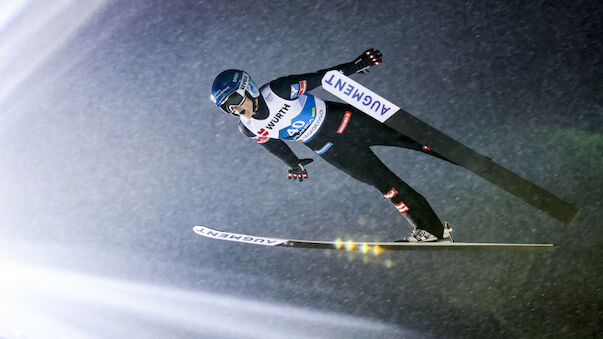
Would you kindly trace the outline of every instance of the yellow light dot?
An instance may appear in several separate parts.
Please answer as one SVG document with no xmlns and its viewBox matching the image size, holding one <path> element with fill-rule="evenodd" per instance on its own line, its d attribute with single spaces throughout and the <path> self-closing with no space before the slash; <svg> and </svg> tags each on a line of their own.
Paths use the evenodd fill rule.
<svg viewBox="0 0 603 339">
<path fill-rule="evenodd" d="M 381 247 L 377 246 L 376 245 L 373 249 L 373 253 L 376 255 L 378 255 L 383 252 L 383 249 Z"/>
<path fill-rule="evenodd" d="M 365 254 L 370 250 L 370 246 L 365 243 L 363 243 L 361 247 L 361 251 L 364 255 Z"/>
<path fill-rule="evenodd" d="M 335 248 L 339 250 L 340 249 L 343 247 L 343 242 L 341 238 L 338 238 L 335 242 Z"/>
<path fill-rule="evenodd" d="M 348 251 L 352 251 L 355 247 L 355 245 L 352 240 L 348 240 L 345 245 L 345 246 Z"/>
</svg>

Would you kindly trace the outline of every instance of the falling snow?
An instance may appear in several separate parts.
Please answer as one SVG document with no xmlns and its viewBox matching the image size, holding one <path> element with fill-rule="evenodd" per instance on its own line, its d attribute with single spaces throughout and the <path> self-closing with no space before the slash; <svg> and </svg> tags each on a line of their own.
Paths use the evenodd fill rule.
<svg viewBox="0 0 603 339">
<path fill-rule="evenodd" d="M 11 0 L 0 6 L 0 172 L 0 338 L 424 338 L 595 337 L 603 333 L 601 229 L 603 185 L 603 67 L 601 63 L 603 6 L 596 1 L 511 3 L 507 2 L 386 1 L 382 2 L 315 1 L 281 4 L 271 1 L 183 1 L 135 0 L 89 1 L 61 0 L 52 2 Z M 195 235 L 191 226 L 201 224 L 243 234 L 310 239 L 394 240 L 410 233 L 410 226 L 380 193 L 334 169 L 301 144 L 290 145 L 300 158 L 316 158 L 307 168 L 311 178 L 300 184 L 287 181 L 284 163 L 238 133 L 236 120 L 219 112 L 209 99 L 209 88 L 215 75 L 227 68 L 246 69 L 260 85 L 281 76 L 315 71 L 349 61 L 371 46 L 383 51 L 384 63 L 354 79 L 438 129 L 582 209 L 575 222 L 566 226 L 465 170 L 407 150 L 382 147 L 374 150 L 392 170 L 428 199 L 440 217 L 454 225 L 456 240 L 482 242 L 553 242 L 561 246 L 553 252 L 407 252 L 388 253 L 330 252 L 256 246 L 209 240 Z M 312 92 L 327 100 L 338 100 L 320 88 Z"/>
</svg>

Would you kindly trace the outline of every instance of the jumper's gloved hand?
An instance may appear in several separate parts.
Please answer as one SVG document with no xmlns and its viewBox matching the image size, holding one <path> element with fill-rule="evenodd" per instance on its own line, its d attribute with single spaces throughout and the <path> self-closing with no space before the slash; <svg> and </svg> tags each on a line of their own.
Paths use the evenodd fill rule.
<svg viewBox="0 0 603 339">
<path fill-rule="evenodd" d="M 382 55 L 379 50 L 375 50 L 371 48 L 366 51 L 354 60 L 353 62 L 356 69 L 355 73 L 361 73 L 365 74 L 369 72 L 367 68 L 380 64 L 382 61 Z"/>
<path fill-rule="evenodd" d="M 307 171 L 305 170 L 304 166 L 310 163 L 314 160 L 309 158 L 307 159 L 301 159 L 297 165 L 290 167 L 289 166 L 288 174 L 288 178 L 290 179 L 302 181 L 308 177 Z"/>
</svg>

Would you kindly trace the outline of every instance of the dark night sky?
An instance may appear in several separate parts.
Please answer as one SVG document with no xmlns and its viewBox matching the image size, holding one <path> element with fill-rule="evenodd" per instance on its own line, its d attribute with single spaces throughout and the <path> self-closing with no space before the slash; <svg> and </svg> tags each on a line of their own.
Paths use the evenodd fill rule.
<svg viewBox="0 0 603 339">
<path fill-rule="evenodd" d="M 98 0 L 84 20 L 73 1 L 65 0 L 52 18 L 47 5 L 42 13 L 50 18 L 18 48 L 4 49 L 17 27 L 33 26 L 26 14 L 44 6 L 34 2 L 0 33 L 0 265 L 4 273 L 0 296 L 13 301 L 0 306 L 0 324 L 0 338 L 77 337 L 183 338 L 202 337 L 264 338 L 535 337 L 594 337 L 603 333 L 601 235 L 603 183 L 603 7 L 596 1 L 554 2 L 491 1 L 487 2 L 389 1 L 378 3 L 343 1 L 265 2 Z M 283 75 L 309 72 L 347 62 L 371 46 L 384 52 L 384 62 L 366 75 L 353 78 L 431 125 L 582 209 L 575 222 L 566 226 L 465 170 L 407 150 L 383 147 L 374 149 L 384 162 L 427 199 L 443 220 L 453 223 L 457 241 L 492 242 L 551 242 L 561 244 L 554 252 L 405 252 L 368 255 L 254 246 L 209 240 L 194 235 L 192 225 L 203 224 L 234 232 L 290 238 L 384 240 L 404 237 L 411 228 L 380 193 L 336 170 L 300 144 L 290 146 L 301 157 L 313 157 L 309 180 L 300 184 L 287 181 L 284 163 L 239 134 L 236 120 L 219 112 L 208 97 L 214 76 L 226 68 L 246 69 L 259 85 Z M 69 36 L 59 26 L 82 20 Z M 338 100 L 320 88 L 312 93 L 328 100 Z"/>
</svg>

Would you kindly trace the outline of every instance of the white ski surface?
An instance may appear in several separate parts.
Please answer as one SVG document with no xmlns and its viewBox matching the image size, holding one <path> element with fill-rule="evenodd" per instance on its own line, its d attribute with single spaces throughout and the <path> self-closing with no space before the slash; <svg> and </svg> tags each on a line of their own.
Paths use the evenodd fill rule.
<svg viewBox="0 0 603 339">
<path fill-rule="evenodd" d="M 451 250 L 520 250 L 551 249 L 555 248 L 555 244 L 533 244 L 511 243 L 470 243 L 456 242 L 452 243 L 448 242 L 366 242 L 344 241 L 326 241 L 304 240 L 287 239 L 266 237 L 234 233 L 222 231 L 203 226 L 194 226 L 193 229 L 195 233 L 208 238 L 266 246 L 281 246 L 305 248 L 316 248 L 342 250 L 358 250 L 363 252 L 367 252 L 375 249 L 395 251 L 396 250 L 440 250 L 444 249 Z"/>
</svg>

